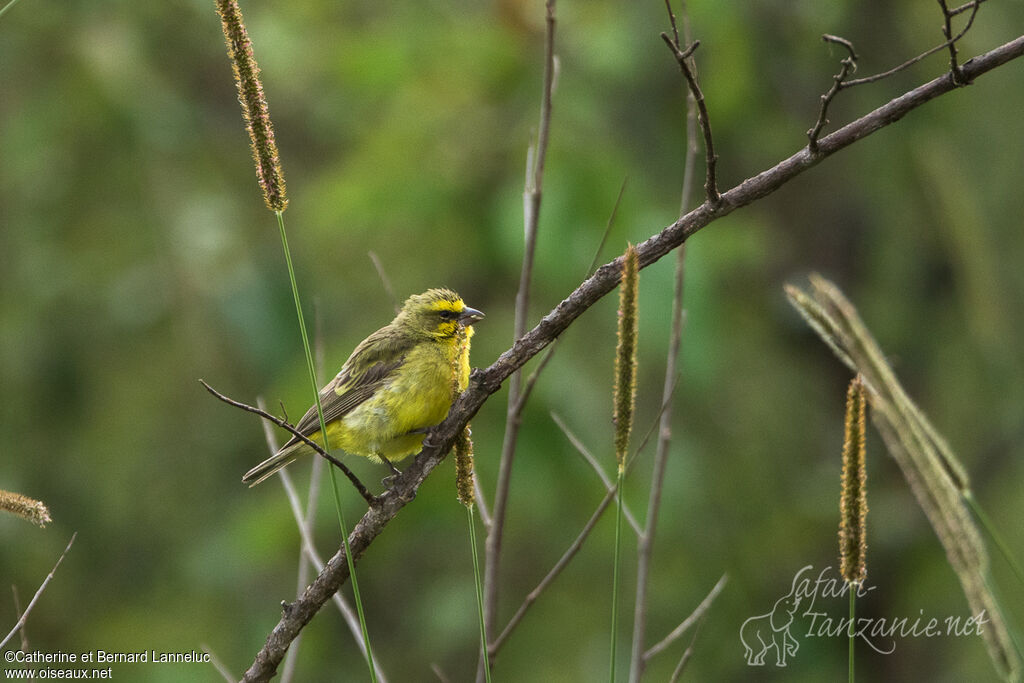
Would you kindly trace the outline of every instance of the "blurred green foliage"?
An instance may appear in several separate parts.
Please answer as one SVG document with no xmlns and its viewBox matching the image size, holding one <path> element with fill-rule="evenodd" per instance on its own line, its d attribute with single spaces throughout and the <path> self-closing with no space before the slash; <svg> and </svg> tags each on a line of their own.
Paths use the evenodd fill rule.
<svg viewBox="0 0 1024 683">
<path fill-rule="evenodd" d="M 257 419 L 211 400 L 196 382 L 200 376 L 239 400 L 282 400 L 294 417 L 309 405 L 308 388 L 276 226 L 260 200 L 214 4 L 23 0 L 0 21 L 0 487 L 44 499 L 56 521 L 45 530 L 0 517 L 0 631 L 17 619 L 7 585 L 17 585 L 24 605 L 75 530 L 79 539 L 28 622 L 30 646 L 45 650 L 211 650 L 237 675 L 245 669 L 295 590 L 299 538 L 279 484 L 244 489 L 239 475 L 267 454 Z M 1019 558 L 1024 551 L 1024 361 L 1024 289 L 1020 139 L 1024 139 L 1024 65 L 1014 62 L 925 107 L 694 237 L 687 245 L 686 326 L 664 505 L 656 540 L 649 630 L 652 643 L 685 617 L 725 572 L 730 582 L 702 624 L 688 673 L 690 680 L 829 680 L 844 676 L 845 641 L 805 637 L 787 669 L 747 669 L 737 635 L 744 618 L 768 611 L 803 565 L 835 566 L 844 370 L 786 305 L 780 285 L 817 269 L 840 284 L 858 307 L 907 387 L 970 467 L 979 495 Z M 509 344 L 522 247 L 521 192 L 527 147 L 538 124 L 544 11 L 540 0 L 385 2 L 242 3 L 265 83 L 292 200 L 286 218 L 308 320 L 321 320 L 327 371 L 332 374 L 359 340 L 390 319 L 392 308 L 366 252 L 376 251 L 400 296 L 448 285 L 489 315 L 474 340 L 473 363 L 486 366 Z M 629 183 L 602 262 L 673 221 L 677 213 L 685 139 L 683 81 L 657 33 L 669 29 L 662 2 L 564 1 L 558 6 L 559 75 L 544 191 L 531 321 L 558 303 L 585 274 L 624 177 Z M 935 3 L 690 2 L 700 75 L 715 131 L 723 189 L 799 150 L 842 54 L 819 37 L 834 32 L 855 42 L 862 76 L 887 68 L 941 41 Z M 513 481 L 499 621 L 503 623 L 569 544 L 603 494 L 600 483 L 548 417 L 556 410 L 612 470 L 611 394 L 616 301 L 608 296 L 570 328 L 526 411 Z M 478 636 L 464 515 L 455 498 L 452 463 L 444 464 L 358 565 L 371 636 L 391 681 L 427 681 L 435 662 L 455 681 L 471 680 Z M 500 652 L 495 680 L 590 681 L 605 675 L 613 528 L 609 516 Z M 878 587 L 857 609 L 873 617 L 965 615 L 967 606 L 939 544 L 877 436 L 869 435 L 868 583 Z M 980 638 L 902 639 L 890 656 L 859 647 L 858 671 L 872 680 L 993 680 Z M 657 418 L 669 329 L 672 258 L 641 271 L 638 434 Z M 333 608 L 327 606 L 303 633 L 298 680 L 363 680 L 356 645 Z M 887 81 L 842 93 L 831 110 L 829 131 L 944 70 L 944 52 Z M 1024 21 L 1021 4 L 986 2 L 960 49 L 964 59 L 1017 36 Z M 485 405 L 473 422 L 478 470 L 492 498 L 505 411 L 503 390 Z M 209 666 L 122 666 L 114 674 L 127 681 L 219 680 Z M 627 484 L 627 504 L 644 511 L 653 448 L 646 449 Z M 331 500 L 324 494 L 316 534 L 325 555 L 339 545 Z M 997 557 L 994 571 L 1020 625 L 1024 592 Z M 649 681 L 667 680 L 687 638 L 650 664 Z M 365 482 L 376 483 L 384 469 L 354 462 Z M 359 497 L 346 494 L 350 521 L 362 514 Z M 631 597 L 634 563 L 625 563 L 623 594 Z"/>
</svg>

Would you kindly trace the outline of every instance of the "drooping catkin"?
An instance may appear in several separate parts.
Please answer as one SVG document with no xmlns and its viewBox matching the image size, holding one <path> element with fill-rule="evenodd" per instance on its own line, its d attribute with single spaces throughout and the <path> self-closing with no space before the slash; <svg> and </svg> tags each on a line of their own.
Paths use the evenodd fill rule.
<svg viewBox="0 0 1024 683">
<path fill-rule="evenodd" d="M 265 202 L 271 211 L 283 212 L 288 204 L 282 167 L 275 141 L 274 132 L 260 76 L 260 72 L 237 0 L 216 0 L 217 10 L 220 17 L 239 94 L 239 98 L 250 139 L 254 161 Z"/>
<path fill-rule="evenodd" d="M 638 321 L 638 255 L 634 246 L 629 244 L 623 258 L 618 315 L 616 362 L 616 378 L 614 392 L 614 408 L 613 419 L 615 427 L 615 449 L 619 471 L 623 470 L 632 426 L 635 402 L 636 384 Z"/>
<path fill-rule="evenodd" d="M 867 506 L 866 493 L 865 406 L 865 393 L 862 381 L 859 375 L 850 382 L 847 395 L 843 449 L 842 458 L 841 499 L 840 503 L 841 517 L 839 534 L 840 550 L 840 573 L 849 584 L 858 585 L 866 579 L 866 522 Z"/>
<path fill-rule="evenodd" d="M 43 502 L 17 493 L 0 490 L 0 509 L 20 517 L 41 527 L 52 521 L 48 508 Z"/>
</svg>

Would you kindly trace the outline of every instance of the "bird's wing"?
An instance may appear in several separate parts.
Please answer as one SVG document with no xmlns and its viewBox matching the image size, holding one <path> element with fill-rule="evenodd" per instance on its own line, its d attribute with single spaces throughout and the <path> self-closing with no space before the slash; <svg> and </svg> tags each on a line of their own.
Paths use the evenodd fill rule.
<svg viewBox="0 0 1024 683">
<path fill-rule="evenodd" d="M 354 351 L 335 378 L 319 391 L 325 425 L 340 419 L 376 393 L 405 361 L 406 354 L 412 344 L 388 328 L 382 328 L 363 341 Z M 296 425 L 296 430 L 307 437 L 321 429 L 315 404 L 307 411 Z M 299 442 L 294 436 L 281 450 Z"/>
</svg>

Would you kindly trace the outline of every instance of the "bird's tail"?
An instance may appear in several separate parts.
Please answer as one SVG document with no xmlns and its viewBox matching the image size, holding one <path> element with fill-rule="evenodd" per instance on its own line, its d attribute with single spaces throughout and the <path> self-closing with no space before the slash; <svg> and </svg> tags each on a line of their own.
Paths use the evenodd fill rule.
<svg viewBox="0 0 1024 683">
<path fill-rule="evenodd" d="M 279 451 L 247 472 L 242 478 L 242 482 L 249 484 L 250 488 L 262 482 L 295 460 L 302 452 L 304 444 L 295 444 Z"/>
</svg>

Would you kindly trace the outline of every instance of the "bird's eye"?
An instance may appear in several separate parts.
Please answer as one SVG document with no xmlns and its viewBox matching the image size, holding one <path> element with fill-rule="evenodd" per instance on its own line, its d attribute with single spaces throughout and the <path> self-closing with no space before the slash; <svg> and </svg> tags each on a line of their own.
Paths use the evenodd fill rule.
<svg viewBox="0 0 1024 683">
<path fill-rule="evenodd" d="M 439 313 L 440 317 L 445 320 L 449 320 L 454 319 L 457 315 L 455 311 L 449 310 L 441 310 Z"/>
</svg>

